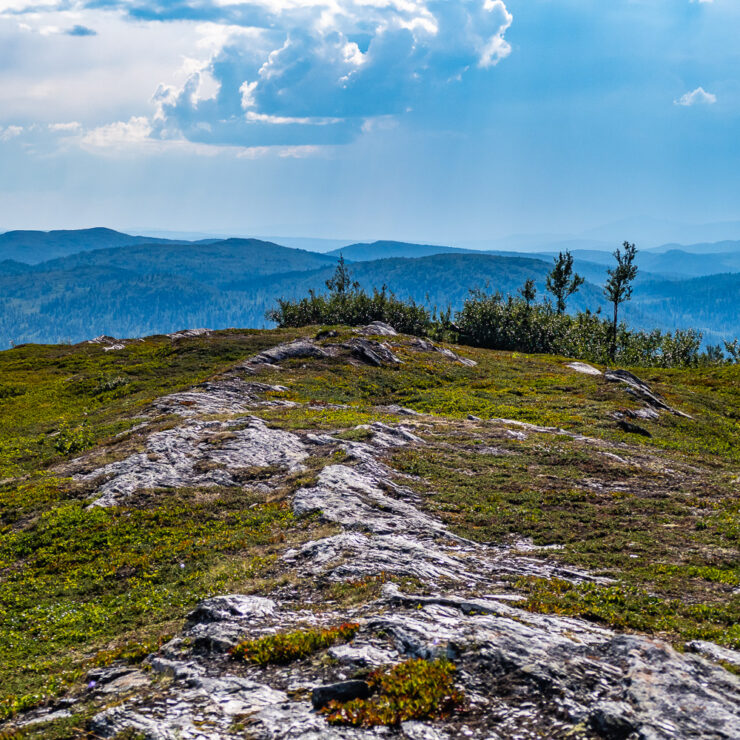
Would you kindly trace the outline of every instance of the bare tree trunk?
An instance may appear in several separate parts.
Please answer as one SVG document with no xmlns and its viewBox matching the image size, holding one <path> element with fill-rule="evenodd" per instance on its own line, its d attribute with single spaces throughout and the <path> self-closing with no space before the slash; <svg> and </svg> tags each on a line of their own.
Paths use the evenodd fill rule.
<svg viewBox="0 0 740 740">
<path fill-rule="evenodd" d="M 614 309 L 612 329 L 612 333 L 610 351 L 609 353 L 611 361 L 614 362 L 616 353 L 617 336 L 618 316 L 618 303 L 616 300 L 614 303 Z"/>
</svg>

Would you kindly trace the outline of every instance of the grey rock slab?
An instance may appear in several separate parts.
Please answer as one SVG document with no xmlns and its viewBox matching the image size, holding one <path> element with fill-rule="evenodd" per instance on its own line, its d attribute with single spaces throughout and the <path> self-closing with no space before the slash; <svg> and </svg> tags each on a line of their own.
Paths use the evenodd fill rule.
<svg viewBox="0 0 740 740">
<path fill-rule="evenodd" d="M 462 357 L 451 350 L 437 346 L 432 342 L 425 339 L 417 338 L 410 347 L 416 350 L 441 354 L 451 360 L 468 367 L 472 367 L 477 366 L 477 362 L 471 359 Z"/>
<path fill-rule="evenodd" d="M 722 647 L 710 642 L 699 640 L 695 640 L 686 643 L 686 649 L 692 652 L 703 656 L 715 662 L 724 663 L 740 668 L 740 651 Z"/>
<path fill-rule="evenodd" d="M 141 734 L 148 740 L 180 740 L 184 735 L 176 734 L 178 728 L 174 727 L 170 728 L 165 723 L 159 722 L 135 711 L 124 704 L 107 709 L 94 716 L 90 722 L 89 729 L 99 738 L 111 738 L 126 730 L 133 730 Z"/>
<path fill-rule="evenodd" d="M 309 453 L 299 437 L 291 433 L 268 428 L 259 418 L 251 417 L 246 419 L 226 422 L 204 422 L 195 420 L 176 428 L 154 433 L 147 438 L 147 451 L 135 454 L 121 461 L 111 463 L 79 478 L 83 480 L 101 481 L 94 505 L 103 507 L 117 505 L 138 490 L 158 488 L 174 488 L 198 486 L 238 486 L 237 471 L 244 468 L 277 466 L 298 471 Z"/>
<path fill-rule="evenodd" d="M 281 344 L 266 350 L 249 359 L 249 363 L 253 365 L 258 365 L 265 364 L 276 365 L 285 360 L 292 359 L 317 358 L 326 358 L 331 357 L 333 353 L 322 347 L 307 339 L 299 339 L 292 342 Z"/>
<path fill-rule="evenodd" d="M 447 740 L 451 736 L 442 729 L 420 722 L 407 721 L 401 724 L 402 737 L 412 740 Z"/>
<path fill-rule="evenodd" d="M 422 512 L 414 505 L 412 492 L 404 489 L 396 489 L 406 500 L 391 496 L 380 487 L 383 481 L 361 466 L 331 465 L 321 471 L 316 486 L 298 490 L 293 497 L 293 510 L 296 515 L 301 516 L 318 511 L 325 520 L 337 523 L 348 529 L 357 529 L 382 534 L 416 533 L 431 536 L 445 534 L 446 530 L 439 520 Z"/>
<path fill-rule="evenodd" d="M 166 336 L 173 340 L 203 336 L 208 336 L 212 334 L 211 330 L 204 328 L 196 328 L 192 329 L 183 330 L 173 333 L 167 334 Z"/>
<path fill-rule="evenodd" d="M 593 366 L 587 363 L 581 362 L 573 362 L 566 364 L 566 368 L 567 367 L 579 373 L 595 376 L 601 376 L 603 373 L 599 370 Z"/>
<path fill-rule="evenodd" d="M 216 380 L 206 382 L 189 390 L 164 396 L 154 401 L 151 406 L 161 413 L 172 413 L 185 417 L 224 414 L 233 414 L 244 413 L 251 407 L 265 404 L 264 395 L 269 392 L 283 392 L 287 389 L 283 386 L 252 382 L 247 382 L 237 377 L 223 377 Z M 296 405 L 287 401 L 279 401 L 280 405 Z"/>
<path fill-rule="evenodd" d="M 412 409 L 395 404 L 383 407 L 377 407 L 382 411 L 389 413 L 401 415 L 412 416 L 420 416 L 420 413 Z"/>
<path fill-rule="evenodd" d="M 622 383 L 627 386 L 628 392 L 647 403 L 651 407 L 660 411 L 667 411 L 675 415 L 681 416 L 685 418 L 693 418 L 687 414 L 670 406 L 643 381 L 631 372 L 622 369 L 608 370 L 604 375 L 606 381 Z"/>
<path fill-rule="evenodd" d="M 355 332 L 366 336 L 397 336 L 398 332 L 391 326 L 386 323 L 379 321 L 374 321 L 366 326 L 356 329 Z"/>
<path fill-rule="evenodd" d="M 197 649 L 201 650 L 225 652 L 239 642 L 247 630 L 257 625 L 262 625 L 268 617 L 274 616 L 278 607 L 273 600 L 257 596 L 225 595 L 211 598 L 199 604 L 187 617 L 186 625 L 189 630 L 188 635 L 193 641 Z"/>
<path fill-rule="evenodd" d="M 262 597 L 233 594 L 213 597 L 202 602 L 192 611 L 187 615 L 187 623 L 191 625 L 196 624 L 202 624 L 230 620 L 246 621 L 254 619 L 263 619 L 275 613 L 277 606 L 274 600 Z"/>
<path fill-rule="evenodd" d="M 397 651 L 386 647 L 377 647 L 371 644 L 356 645 L 352 644 L 332 646 L 328 651 L 329 656 L 341 664 L 356 669 L 369 667 L 373 668 L 398 662 L 400 657 Z"/>
<path fill-rule="evenodd" d="M 463 665 L 466 672 L 483 670 L 483 675 L 506 677 L 517 675 L 534 693 L 546 687 L 547 695 L 568 696 L 572 723 L 587 721 L 591 726 L 632 727 L 639 737 L 654 738 L 698 737 L 728 739 L 740 736 L 740 679 L 698 657 L 681 655 L 663 642 L 636 635 L 621 635 L 578 620 L 526 613 L 494 601 L 405 597 L 386 585 L 392 603 L 412 608 L 405 612 L 398 610 L 368 621 L 366 630 L 390 635 L 400 652 L 426 658 L 449 656 Z M 471 678 L 476 691 L 478 679 Z"/>
<path fill-rule="evenodd" d="M 454 556 L 452 552 L 434 546 L 433 542 L 400 535 L 368 535 L 358 532 L 350 532 L 314 541 L 285 553 L 283 558 L 303 571 L 317 576 L 323 575 L 337 581 L 358 579 L 383 573 L 416 578 L 427 583 L 436 583 L 442 579 L 454 579 L 473 585 L 480 575 L 474 571 L 481 565 L 475 562 L 467 563 L 463 551 L 460 558 Z"/>
<path fill-rule="evenodd" d="M 372 340 L 357 338 L 353 338 L 345 344 L 340 346 L 350 350 L 352 356 L 363 363 L 378 367 L 385 366 L 395 366 L 403 363 L 392 351 L 388 345 Z"/>
</svg>

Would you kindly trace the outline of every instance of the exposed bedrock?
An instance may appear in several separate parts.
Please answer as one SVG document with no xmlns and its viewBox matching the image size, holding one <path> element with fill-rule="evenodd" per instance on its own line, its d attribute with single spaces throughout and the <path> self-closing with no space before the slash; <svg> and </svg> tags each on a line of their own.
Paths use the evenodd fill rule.
<svg viewBox="0 0 740 740">
<path fill-rule="evenodd" d="M 180 427 L 151 434 L 146 440 L 146 450 L 105 466 L 79 478 L 86 481 L 100 482 L 93 505 L 103 507 L 121 504 L 138 490 L 160 488 L 184 488 L 196 486 L 223 486 L 232 487 L 240 485 L 238 471 L 247 468 L 276 466 L 296 471 L 310 453 L 298 437 L 291 433 L 268 428 L 263 421 L 253 416 L 225 422 L 193 420 Z"/>
</svg>

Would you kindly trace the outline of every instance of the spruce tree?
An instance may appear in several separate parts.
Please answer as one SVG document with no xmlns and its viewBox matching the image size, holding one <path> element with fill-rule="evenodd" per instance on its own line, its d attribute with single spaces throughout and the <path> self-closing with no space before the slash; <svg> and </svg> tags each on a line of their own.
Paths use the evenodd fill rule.
<svg viewBox="0 0 740 740">
<path fill-rule="evenodd" d="M 566 301 L 569 296 L 576 292 L 584 282 L 584 278 L 573 272 L 573 257 L 567 249 L 564 253 L 561 251 L 555 261 L 554 267 L 547 276 L 546 283 L 547 290 L 552 293 L 556 300 L 556 309 L 558 314 L 564 313 L 566 306 Z"/>
<path fill-rule="evenodd" d="M 609 354 L 610 359 L 614 361 L 616 354 L 618 323 L 618 309 L 620 304 L 629 300 L 632 295 L 632 283 L 636 276 L 638 268 L 634 263 L 637 252 L 635 245 L 625 241 L 623 245 L 624 253 L 618 248 L 613 254 L 617 262 L 616 267 L 608 269 L 609 278 L 604 288 L 604 294 L 613 305 L 613 316 Z"/>
</svg>

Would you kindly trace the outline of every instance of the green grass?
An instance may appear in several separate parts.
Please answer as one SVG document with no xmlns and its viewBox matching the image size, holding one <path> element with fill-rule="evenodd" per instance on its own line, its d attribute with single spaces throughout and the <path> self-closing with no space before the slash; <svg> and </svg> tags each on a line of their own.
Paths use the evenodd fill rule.
<svg viewBox="0 0 740 740">
<path fill-rule="evenodd" d="M 98 345 L 24 345 L 0 353 L 0 480 L 39 470 L 58 460 L 108 439 L 136 423 L 134 417 L 154 398 L 188 387 L 276 343 L 296 337 L 296 331 L 271 332 L 247 330 L 220 332 L 214 335 L 175 341 L 161 336 L 131 343 L 122 350 L 106 352 Z"/>
<path fill-rule="evenodd" d="M 270 574 L 276 551 L 290 529 L 290 536 L 299 538 L 311 522 L 296 523 L 285 503 L 265 504 L 242 492 L 209 490 L 200 503 L 197 491 L 161 496 L 154 507 L 143 509 L 87 509 L 81 502 L 61 500 L 28 528 L 5 533 L 0 546 L 0 681 L 0 704 L 12 705 L 20 696 L 58 693 L 66 684 L 80 680 L 81 672 L 103 649 L 117 654 L 116 644 L 122 640 L 139 644 L 174 631 L 173 619 L 177 623 L 200 599 L 236 588 L 251 590 Z"/>
<path fill-rule="evenodd" d="M 740 648 L 740 609 L 736 606 L 701 603 L 692 604 L 676 599 L 662 599 L 637 588 L 623 585 L 606 586 L 587 583 L 577 585 L 558 579 L 527 578 L 519 580 L 516 585 L 528 595 L 526 601 L 517 605 L 529 611 L 582 617 L 603 623 L 619 629 L 678 636 L 682 640 L 698 639 L 714 641 L 735 649 Z"/>
</svg>

